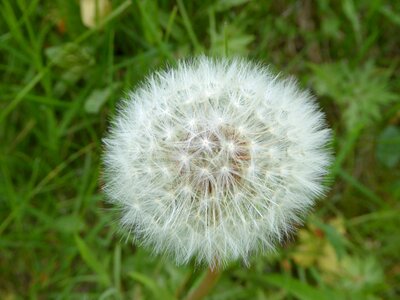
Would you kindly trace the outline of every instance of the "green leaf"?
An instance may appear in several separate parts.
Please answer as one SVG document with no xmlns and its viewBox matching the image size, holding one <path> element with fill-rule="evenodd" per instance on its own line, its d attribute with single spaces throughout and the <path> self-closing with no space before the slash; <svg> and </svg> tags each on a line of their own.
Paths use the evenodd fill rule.
<svg viewBox="0 0 400 300">
<path fill-rule="evenodd" d="M 99 112 L 101 107 L 103 106 L 110 97 L 115 89 L 116 85 L 112 85 L 103 89 L 99 89 L 93 90 L 87 99 L 84 106 L 85 111 L 89 113 L 95 114 Z"/>
<path fill-rule="evenodd" d="M 66 215 L 68 216 L 63 216 L 57 219 L 57 220 L 54 225 L 57 230 L 61 232 L 70 233 L 78 232 L 79 231 L 83 229 L 85 225 L 83 221 L 79 216 L 75 215 Z"/>
<path fill-rule="evenodd" d="M 61 68 L 66 69 L 70 69 L 78 66 L 83 72 L 87 71 L 87 68 L 94 65 L 95 61 L 93 53 L 93 48 L 89 46 L 82 46 L 75 43 L 71 42 L 64 44 L 46 48 L 45 50 L 45 54 L 48 59 L 53 62 L 53 64 Z"/>
<path fill-rule="evenodd" d="M 91 250 L 87 245 L 84 240 L 83 240 L 77 235 L 75 235 L 75 241 L 78 248 L 80 254 L 85 263 L 99 276 L 101 282 L 106 285 L 110 285 L 111 281 L 105 268 L 95 256 L 96 251 Z"/>
<path fill-rule="evenodd" d="M 241 5 L 248 3 L 251 0 L 219 0 L 218 2 L 217 0 L 214 6 L 216 11 L 220 12 L 229 10 Z"/>
<path fill-rule="evenodd" d="M 398 99 L 398 95 L 392 92 L 388 85 L 388 81 L 392 73 L 392 69 L 382 69 L 375 67 L 371 61 L 367 62 L 364 66 L 353 68 L 344 61 L 330 64 L 310 65 L 313 72 L 313 86 L 319 96 L 327 96 L 333 100 L 339 107 L 342 115 L 341 118 L 349 133 L 359 127 L 363 128 L 373 125 L 373 123 L 382 119 L 381 109 Z"/>
<path fill-rule="evenodd" d="M 307 284 L 296 279 L 290 277 L 285 275 L 272 274 L 274 275 L 268 275 L 264 277 L 267 282 L 273 285 L 283 289 L 288 293 L 294 296 L 299 299 L 304 300 L 325 300 L 344 299 L 342 294 L 336 291 L 325 288 L 323 289 L 314 287 Z"/>
<path fill-rule="evenodd" d="M 384 272 L 382 266 L 374 256 L 361 257 L 353 256 L 346 256 L 343 260 L 342 268 L 342 272 L 339 280 L 338 281 L 339 285 L 343 287 L 346 290 L 350 291 L 354 294 L 359 293 L 364 294 L 375 290 L 379 290 L 379 288 L 384 282 Z"/>
<path fill-rule="evenodd" d="M 358 45 L 359 44 L 361 43 L 361 27 L 358 15 L 357 14 L 357 10 L 353 1 L 354 0 L 346 0 L 342 2 L 342 6 L 344 13 L 349 20 L 353 28 Z"/>
<path fill-rule="evenodd" d="M 384 165 L 389 168 L 393 168 L 399 163 L 400 159 L 400 128 L 393 126 L 387 126 L 383 131 L 378 138 L 378 142 L 376 150 L 376 155 L 378 160 Z"/>
<path fill-rule="evenodd" d="M 153 45 L 159 43 L 162 39 L 162 35 L 159 24 L 158 9 L 156 1 L 137 1 L 137 3 L 141 16 L 142 25 L 144 36 L 147 42 Z"/>
<path fill-rule="evenodd" d="M 400 26 L 400 14 L 397 14 L 392 11 L 393 10 L 388 7 L 384 6 L 379 11 L 389 20 L 395 24 L 399 26 Z"/>
<path fill-rule="evenodd" d="M 136 272 L 133 272 L 129 273 L 129 276 L 135 280 L 141 283 L 147 288 L 151 291 L 154 296 L 154 299 L 156 299 L 175 300 L 175 297 L 166 289 L 157 285 L 155 281 L 152 279 L 143 274 Z"/>
</svg>

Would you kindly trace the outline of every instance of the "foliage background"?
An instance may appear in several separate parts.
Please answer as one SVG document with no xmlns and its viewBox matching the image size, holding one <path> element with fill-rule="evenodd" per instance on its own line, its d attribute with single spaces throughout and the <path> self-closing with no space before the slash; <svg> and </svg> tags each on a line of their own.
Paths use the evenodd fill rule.
<svg viewBox="0 0 400 300">
<path fill-rule="evenodd" d="M 400 2 L 386 0 L 254 1 L 238 0 L 170 1 L 112 0 L 111 8 L 88 27 L 82 23 L 80 2 L 73 0 L 1 0 L 0 41 L 0 299 L 178 299 L 196 282 L 202 270 L 192 266 L 178 267 L 165 259 L 151 256 L 150 251 L 134 246 L 118 232 L 117 214 L 104 201 L 101 191 L 100 167 L 101 141 L 118 100 L 150 72 L 182 58 L 202 53 L 209 55 L 240 55 L 268 64 L 284 74 L 298 77 L 303 87 L 310 88 L 317 96 L 335 134 L 334 145 L 336 156 L 330 175 L 331 191 L 319 204 L 304 226 L 276 253 L 254 258 L 249 269 L 236 262 L 227 269 L 208 299 L 394 299 L 400 296 L 400 236 L 399 231 L 400 161 Z"/>
</svg>

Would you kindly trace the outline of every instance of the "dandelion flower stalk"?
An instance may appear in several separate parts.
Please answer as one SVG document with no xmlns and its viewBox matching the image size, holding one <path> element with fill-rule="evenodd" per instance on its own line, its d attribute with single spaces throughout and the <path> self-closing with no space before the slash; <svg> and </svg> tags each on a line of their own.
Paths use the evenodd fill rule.
<svg viewBox="0 0 400 300">
<path fill-rule="evenodd" d="M 217 282 L 221 274 L 220 270 L 219 270 L 215 268 L 214 269 L 208 268 L 206 273 L 204 277 L 200 283 L 199 286 L 194 289 L 188 294 L 186 298 L 183 299 L 187 300 L 197 300 L 202 299 L 207 295 Z"/>
<path fill-rule="evenodd" d="M 213 59 L 202 57 L 191 60 L 178 62 L 177 67 L 158 72 L 150 76 L 121 104 L 108 136 L 104 139 L 105 189 L 110 201 L 122 208 L 122 226 L 127 228 L 137 242 L 152 249 L 156 253 L 165 253 L 174 259 L 178 265 L 194 261 L 211 269 L 222 268 L 231 261 L 240 260 L 247 264 L 252 253 L 272 251 L 291 232 L 313 205 L 316 198 L 324 193 L 322 181 L 330 161 L 330 154 L 326 147 L 330 137 L 330 130 L 326 128 L 323 114 L 308 91 L 300 90 L 294 79 L 282 79 L 270 72 L 268 68 L 242 59 Z"/>
</svg>

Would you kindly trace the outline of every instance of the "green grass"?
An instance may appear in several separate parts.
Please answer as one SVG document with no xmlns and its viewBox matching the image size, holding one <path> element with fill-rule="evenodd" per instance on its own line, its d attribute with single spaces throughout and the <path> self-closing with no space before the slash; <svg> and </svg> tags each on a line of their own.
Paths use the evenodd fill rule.
<svg viewBox="0 0 400 300">
<path fill-rule="evenodd" d="M 178 299 L 187 292 L 203 271 L 193 266 L 178 267 L 166 259 L 152 256 L 149 250 L 132 245 L 118 229 L 117 212 L 105 202 L 101 189 L 101 142 L 119 99 L 152 71 L 183 58 L 203 53 L 215 56 L 244 56 L 271 65 L 277 72 L 298 77 L 302 85 L 314 91 L 334 133 L 335 159 L 329 179 L 332 184 L 330 193 L 321 201 L 298 234 L 275 254 L 255 257 L 249 269 L 237 263 L 228 268 L 208 299 L 394 299 L 400 296 L 400 217 L 400 79 L 400 2 L 387 0 L 259 1 L 231 0 L 179 1 L 112 1 L 112 11 L 93 28 L 89 29 L 81 23 L 79 1 L 1 0 L 0 8 L 0 299 Z"/>
</svg>

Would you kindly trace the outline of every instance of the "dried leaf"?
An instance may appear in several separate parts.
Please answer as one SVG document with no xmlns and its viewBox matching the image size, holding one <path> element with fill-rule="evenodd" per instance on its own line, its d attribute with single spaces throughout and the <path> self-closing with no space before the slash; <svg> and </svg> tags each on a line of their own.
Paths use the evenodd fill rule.
<svg viewBox="0 0 400 300">
<path fill-rule="evenodd" d="M 111 2 L 108 0 L 80 0 L 81 18 L 84 25 L 89 28 L 94 28 L 110 13 L 111 9 Z"/>
</svg>

